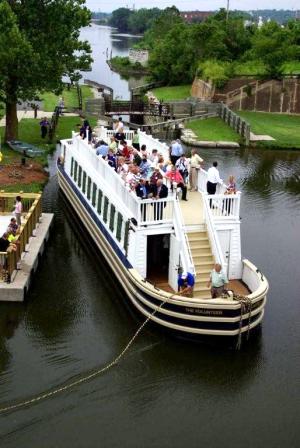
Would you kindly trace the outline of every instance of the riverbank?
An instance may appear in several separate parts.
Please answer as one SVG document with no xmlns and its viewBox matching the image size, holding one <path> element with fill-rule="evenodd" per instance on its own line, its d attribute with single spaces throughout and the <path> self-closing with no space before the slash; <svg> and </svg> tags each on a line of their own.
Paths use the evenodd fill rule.
<svg viewBox="0 0 300 448">
<path fill-rule="evenodd" d="M 210 142 L 212 147 L 214 143 L 221 143 L 218 145 L 222 147 L 222 143 L 234 143 L 235 148 L 241 141 L 241 136 L 232 129 L 219 117 L 214 117 L 203 120 L 197 120 L 186 123 L 185 128 L 192 131 L 196 136 L 196 138 L 199 142 L 199 147 L 201 142 Z"/>
<path fill-rule="evenodd" d="M 161 102 L 165 101 L 169 101 L 184 100 L 190 97 L 191 97 L 191 85 L 190 84 L 186 85 L 168 86 L 167 86 L 155 88 L 151 90 L 153 94 Z"/>
<path fill-rule="evenodd" d="M 22 167 L 21 164 L 22 155 L 9 148 L 8 145 L 3 145 L 1 150 L 3 157 L 0 167 L 0 180 L 1 190 L 8 192 L 16 191 L 33 192 L 38 192 L 43 189 L 48 180 L 47 165 L 48 167 L 48 155 L 52 153 L 56 147 L 56 142 L 62 139 L 69 138 L 73 130 L 78 132 L 81 122 L 79 115 L 70 117 L 61 117 L 60 116 L 53 143 L 49 143 L 40 137 L 40 132 L 39 119 L 22 119 L 19 124 L 19 139 L 23 141 L 34 145 L 45 150 L 45 154 L 41 157 L 37 157 L 33 159 L 26 159 L 26 165 Z M 88 117 L 92 127 L 96 125 L 96 117 Z M 0 126 L 1 141 L 3 141 L 5 128 Z"/>
<path fill-rule="evenodd" d="M 123 76 L 127 77 L 133 75 L 141 75 L 141 76 L 150 74 L 150 72 L 148 68 L 143 66 L 139 62 L 133 63 L 135 64 L 131 63 L 128 57 L 115 56 L 109 60 L 106 61 L 111 70 Z"/>
<path fill-rule="evenodd" d="M 239 111 L 238 114 L 246 120 L 251 125 L 251 130 L 254 134 L 271 136 L 274 140 L 252 142 L 251 146 L 273 149 L 300 149 L 300 115 L 290 115 L 274 113 L 257 112 Z"/>
</svg>

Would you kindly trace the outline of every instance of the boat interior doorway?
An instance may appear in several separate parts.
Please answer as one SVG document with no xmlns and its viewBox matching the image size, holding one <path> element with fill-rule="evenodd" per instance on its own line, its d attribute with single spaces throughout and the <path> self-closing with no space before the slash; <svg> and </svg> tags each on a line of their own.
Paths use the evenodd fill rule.
<svg viewBox="0 0 300 448">
<path fill-rule="evenodd" d="M 158 235 L 147 235 L 147 279 L 158 287 L 159 287 L 165 290 L 172 291 L 168 284 L 169 271 L 170 253 L 170 234 L 160 234 Z"/>
</svg>

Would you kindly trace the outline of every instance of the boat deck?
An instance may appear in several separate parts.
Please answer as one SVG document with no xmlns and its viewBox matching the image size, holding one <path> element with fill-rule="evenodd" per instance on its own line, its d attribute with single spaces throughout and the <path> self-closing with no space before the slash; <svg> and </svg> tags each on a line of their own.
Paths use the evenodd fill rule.
<svg viewBox="0 0 300 448">
<path fill-rule="evenodd" d="M 251 292 L 244 283 L 240 280 L 230 280 L 228 284 L 228 290 L 232 290 L 235 294 L 242 295 L 247 295 L 251 293 Z M 177 291 L 174 291 L 168 283 L 167 279 L 159 278 L 160 277 L 153 278 L 155 277 L 151 277 L 149 280 L 157 287 L 167 292 L 171 293 L 175 293 Z"/>
<path fill-rule="evenodd" d="M 180 201 L 180 205 L 185 225 L 188 226 L 202 225 L 204 223 L 203 202 L 201 193 L 197 191 L 189 191 L 187 195 L 187 201 Z"/>
</svg>

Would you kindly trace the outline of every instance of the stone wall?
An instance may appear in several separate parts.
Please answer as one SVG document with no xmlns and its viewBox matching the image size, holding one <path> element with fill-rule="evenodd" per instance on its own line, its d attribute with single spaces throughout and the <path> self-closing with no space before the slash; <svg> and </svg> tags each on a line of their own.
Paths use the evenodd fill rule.
<svg viewBox="0 0 300 448">
<path fill-rule="evenodd" d="M 232 96 L 227 98 L 226 104 L 227 104 L 234 110 L 242 110 L 268 112 L 295 114 L 300 114 L 300 78 L 285 78 L 281 80 L 271 80 L 264 82 L 257 81 L 252 85 L 241 88 L 239 92 Z"/>
<path fill-rule="evenodd" d="M 149 53 L 148 50 L 139 50 L 130 48 L 129 51 L 129 59 L 131 63 L 135 63 L 138 62 L 143 66 L 147 66 L 148 61 L 149 57 Z"/>
<path fill-rule="evenodd" d="M 191 89 L 191 96 L 198 99 L 203 100 L 211 100 L 214 94 L 214 90 L 211 84 L 204 81 L 198 78 L 195 78 Z"/>
</svg>

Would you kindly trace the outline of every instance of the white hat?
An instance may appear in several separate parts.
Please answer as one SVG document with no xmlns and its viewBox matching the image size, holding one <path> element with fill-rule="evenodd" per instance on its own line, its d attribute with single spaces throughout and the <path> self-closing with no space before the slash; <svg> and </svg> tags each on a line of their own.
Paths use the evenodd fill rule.
<svg viewBox="0 0 300 448">
<path fill-rule="evenodd" d="M 183 280 L 187 278 L 187 273 L 183 272 L 181 275 L 181 279 L 183 279 Z"/>
</svg>

